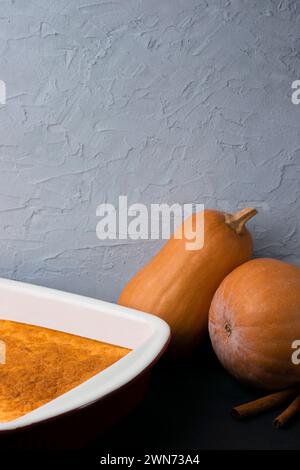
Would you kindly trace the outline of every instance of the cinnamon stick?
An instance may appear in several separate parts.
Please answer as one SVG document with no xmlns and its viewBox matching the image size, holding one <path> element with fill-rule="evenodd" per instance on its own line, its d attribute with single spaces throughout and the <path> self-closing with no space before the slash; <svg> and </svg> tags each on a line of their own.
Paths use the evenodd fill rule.
<svg viewBox="0 0 300 470">
<path fill-rule="evenodd" d="M 244 404 L 237 406 L 232 409 L 231 414 L 234 418 L 240 419 L 244 419 L 258 414 L 276 407 L 277 406 L 284 403 L 290 399 L 295 397 L 299 391 L 297 388 L 291 388 L 281 391 L 277 392 Z M 300 394 L 299 396 L 299 408 L 300 406 Z M 276 418 L 279 419 L 280 417 Z"/>
<path fill-rule="evenodd" d="M 273 422 L 274 427 L 278 429 L 283 427 L 299 413 L 300 413 L 300 395 L 298 395 L 288 407 L 288 408 L 281 413 Z"/>
</svg>

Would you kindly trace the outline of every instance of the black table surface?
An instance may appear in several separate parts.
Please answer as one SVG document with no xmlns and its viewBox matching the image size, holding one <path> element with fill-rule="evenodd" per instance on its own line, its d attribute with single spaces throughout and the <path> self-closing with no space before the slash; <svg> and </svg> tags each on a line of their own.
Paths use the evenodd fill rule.
<svg viewBox="0 0 300 470">
<path fill-rule="evenodd" d="M 229 413 L 233 406 L 261 397 L 264 393 L 246 387 L 240 384 L 223 369 L 207 343 L 188 359 L 183 360 L 163 358 L 154 368 L 148 390 L 144 400 L 137 408 L 103 435 L 98 437 L 87 447 L 102 453 L 107 450 L 133 450 L 147 452 L 159 450 L 167 452 L 173 450 L 300 450 L 300 417 L 286 429 L 277 430 L 272 425 L 272 421 L 280 412 L 282 407 L 244 421 L 234 420 Z"/>
</svg>

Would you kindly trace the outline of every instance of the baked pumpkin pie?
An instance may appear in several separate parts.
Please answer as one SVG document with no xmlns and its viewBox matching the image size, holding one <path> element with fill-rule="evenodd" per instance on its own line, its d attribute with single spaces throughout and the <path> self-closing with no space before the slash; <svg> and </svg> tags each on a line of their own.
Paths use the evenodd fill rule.
<svg viewBox="0 0 300 470">
<path fill-rule="evenodd" d="M 58 397 L 84 382 L 105 369 L 126 355 L 130 350 L 125 348 L 54 330 L 7 320 L 0 320 L 0 340 L 1 344 L 0 377 L 0 422 L 8 422 L 26 414 Z"/>
</svg>

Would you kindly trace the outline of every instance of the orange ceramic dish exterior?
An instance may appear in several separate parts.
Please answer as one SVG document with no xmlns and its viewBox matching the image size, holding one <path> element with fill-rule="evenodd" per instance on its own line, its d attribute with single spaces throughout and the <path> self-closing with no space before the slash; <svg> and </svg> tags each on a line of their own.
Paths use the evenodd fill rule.
<svg viewBox="0 0 300 470">
<path fill-rule="evenodd" d="M 61 332 L 39 327 L 6 320 L 0 320 L 0 338 L 5 347 L 5 355 L 2 359 L 0 366 L 0 422 L 7 422 L 22 416 L 74 388 L 114 363 L 126 355 L 130 351 L 124 348 Z"/>
<path fill-rule="evenodd" d="M 281 389 L 292 385 L 300 381 L 300 365 L 293 364 L 292 359 L 293 350 L 292 346 L 293 340 L 300 340 L 300 268 L 274 259 L 257 259 L 248 262 L 239 267 L 226 277 L 216 292 L 211 305 L 209 316 L 209 330 L 213 348 L 224 367 L 238 379 L 252 385 L 268 389 Z"/>
<path fill-rule="evenodd" d="M 154 314 L 165 320 L 170 325 L 176 347 L 190 348 L 206 334 L 209 308 L 212 298 L 217 288 L 226 275 L 242 263 L 250 259 L 252 252 L 252 240 L 250 234 L 245 228 L 246 221 L 256 213 L 255 209 L 246 209 L 234 215 L 226 214 L 213 210 L 205 210 L 204 215 L 204 245 L 202 249 L 190 251 L 186 249 L 187 238 L 177 239 L 172 237 L 154 258 L 130 280 L 122 292 L 118 302 L 119 304 Z M 191 216 L 195 219 L 198 215 Z"/>
</svg>

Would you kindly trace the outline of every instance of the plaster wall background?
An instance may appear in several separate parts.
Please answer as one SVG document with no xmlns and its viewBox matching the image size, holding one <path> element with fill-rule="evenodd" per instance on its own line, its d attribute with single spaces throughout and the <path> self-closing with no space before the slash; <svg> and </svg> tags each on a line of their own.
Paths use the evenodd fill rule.
<svg viewBox="0 0 300 470">
<path fill-rule="evenodd" d="M 117 203 L 119 194 L 128 195 L 128 203 L 197 202 L 228 211 L 247 205 L 256 205 L 261 212 L 251 224 L 255 240 L 255 255 L 271 256 L 300 264 L 300 107 L 291 103 L 291 82 L 300 78 L 300 1 L 192 0 L 52 0 L 0 1 L 0 77 L 7 84 L 7 104 L 0 107 L 0 275 L 114 301 L 124 283 L 162 244 L 158 241 L 99 241 L 96 236 L 96 207 L 103 202 Z"/>
</svg>

